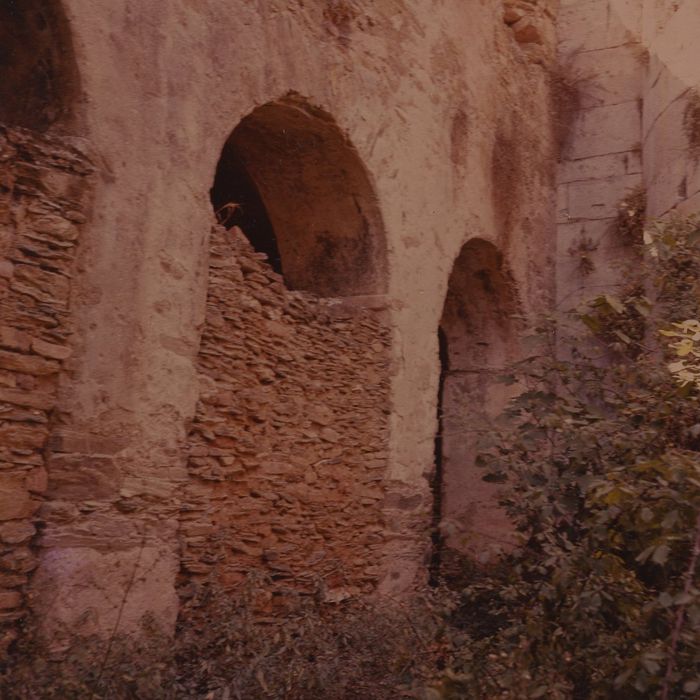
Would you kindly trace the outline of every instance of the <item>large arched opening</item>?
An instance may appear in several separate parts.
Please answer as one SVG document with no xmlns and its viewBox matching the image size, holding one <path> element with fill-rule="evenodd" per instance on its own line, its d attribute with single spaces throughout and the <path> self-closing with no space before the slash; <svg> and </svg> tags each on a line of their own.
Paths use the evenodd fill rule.
<svg viewBox="0 0 700 700">
<path fill-rule="evenodd" d="M 368 175 L 355 149 L 329 114 L 296 97 L 289 97 L 257 108 L 240 122 L 224 145 L 211 192 L 212 203 L 219 219 L 227 228 L 239 226 L 258 251 L 266 254 L 272 267 L 283 276 L 288 288 L 313 292 L 322 297 L 366 295 L 383 293 L 386 287 L 385 246 L 380 213 Z"/>
<path fill-rule="evenodd" d="M 388 451 L 390 333 L 381 296 L 386 288 L 385 238 L 378 204 L 368 175 L 355 148 L 330 115 L 292 96 L 257 108 L 238 124 L 224 145 L 210 196 L 220 224 L 211 228 L 206 313 L 196 365 L 202 389 L 188 439 L 188 480 L 185 499 L 191 509 L 181 517 L 183 545 L 181 583 L 215 580 L 223 587 L 236 587 L 251 571 L 263 570 L 269 578 L 274 602 L 321 579 L 339 596 L 374 590 L 383 549 L 382 522 L 383 483 Z"/>
<path fill-rule="evenodd" d="M 59 2 L 52 0 L 0 0 L 0 123 L 42 131 L 70 117 L 78 90 L 78 80 L 68 24 Z"/>
<path fill-rule="evenodd" d="M 503 256 L 492 243 L 473 238 L 463 246 L 453 266 L 439 328 L 440 362 L 441 369 L 438 402 L 439 431 L 436 440 L 436 468 L 434 481 L 435 519 L 439 534 L 434 540 L 433 577 L 439 573 L 449 577 L 456 558 L 464 556 L 485 561 L 508 548 L 512 527 L 498 501 L 500 485 L 483 481 L 484 472 L 474 464 L 482 436 L 490 429 L 491 421 L 504 407 L 510 395 L 510 389 L 498 380 L 502 371 L 518 354 L 517 301 L 513 281 L 504 264 Z"/>
</svg>

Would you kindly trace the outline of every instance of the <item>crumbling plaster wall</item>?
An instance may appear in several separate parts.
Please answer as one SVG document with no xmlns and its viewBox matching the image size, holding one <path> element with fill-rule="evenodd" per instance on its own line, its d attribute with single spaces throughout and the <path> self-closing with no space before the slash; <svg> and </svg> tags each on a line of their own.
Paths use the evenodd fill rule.
<svg viewBox="0 0 700 700">
<path fill-rule="evenodd" d="M 384 591 L 404 589 L 424 570 L 430 502 L 428 478 L 432 469 L 438 372 L 437 330 L 452 264 L 464 242 L 475 236 L 494 243 L 505 257 L 525 312 L 547 308 L 552 298 L 552 145 L 549 125 L 548 66 L 551 49 L 553 3 L 529 2 L 540 30 L 503 22 L 503 6 L 496 2 L 393 0 L 372 5 L 341 0 L 306 2 L 139 2 L 135 0 L 65 0 L 84 92 L 87 133 L 94 151 L 98 177 L 89 232 L 81 252 L 84 270 L 75 299 L 81 344 L 60 410 L 79 445 L 113 439 L 103 490 L 76 517 L 48 519 L 34 595 L 50 629 L 58 624 L 74 633 L 130 631 L 149 610 L 167 627 L 174 623 L 178 605 L 174 584 L 179 565 L 178 521 L 181 489 L 188 479 L 185 442 L 200 390 L 195 366 L 205 314 L 211 209 L 208 197 L 220 151 L 232 128 L 255 107 L 294 91 L 328 112 L 349 135 L 373 181 L 386 232 L 389 275 L 386 299 L 392 334 L 390 428 L 384 512 L 394 531 L 384 553 Z M 77 476 L 77 489 L 88 488 L 101 468 L 95 461 Z"/>
</svg>

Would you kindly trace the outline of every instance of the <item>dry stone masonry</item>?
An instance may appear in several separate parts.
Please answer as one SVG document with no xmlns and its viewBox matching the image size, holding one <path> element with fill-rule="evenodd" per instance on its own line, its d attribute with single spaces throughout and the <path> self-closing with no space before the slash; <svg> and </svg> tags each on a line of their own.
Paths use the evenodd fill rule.
<svg viewBox="0 0 700 700">
<path fill-rule="evenodd" d="M 311 591 L 320 586 L 334 599 L 374 590 L 384 538 L 382 516 L 383 486 L 387 461 L 389 386 L 389 337 L 384 310 L 363 307 L 364 298 L 320 299 L 309 293 L 289 291 L 261 254 L 254 251 L 238 227 L 228 231 L 218 226 L 212 228 L 206 318 L 198 359 L 201 396 L 188 438 L 189 481 L 183 493 L 181 510 L 182 582 L 213 580 L 226 587 L 242 582 L 250 572 L 261 568 L 278 584 L 277 588 Z"/>
<path fill-rule="evenodd" d="M 93 169 L 81 139 L 38 136 L 34 131 L 0 126 L 0 626 L 0 647 L 5 647 L 15 636 L 13 624 L 26 613 L 25 587 L 37 563 L 33 542 L 42 514 L 37 514 L 49 486 L 46 464 L 47 440 L 58 419 L 55 413 L 60 374 L 66 370 L 72 353 L 70 302 L 80 230 L 85 221 Z"/>
</svg>

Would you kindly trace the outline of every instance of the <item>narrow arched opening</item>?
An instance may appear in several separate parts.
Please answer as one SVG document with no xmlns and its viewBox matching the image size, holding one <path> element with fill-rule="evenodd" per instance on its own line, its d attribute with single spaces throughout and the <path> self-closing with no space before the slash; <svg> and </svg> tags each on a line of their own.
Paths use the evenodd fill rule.
<svg viewBox="0 0 700 700">
<path fill-rule="evenodd" d="M 59 3 L 51 0 L 0 0 L 0 122 L 12 126 L 19 126 L 42 131 L 70 117 L 77 92 L 77 75 L 67 21 Z"/>
<path fill-rule="evenodd" d="M 474 464 L 481 439 L 490 429 L 491 420 L 501 411 L 511 392 L 498 378 L 505 366 L 517 357 L 518 341 L 517 303 L 513 281 L 504 264 L 502 255 L 492 243 L 473 238 L 463 246 L 453 266 L 439 328 L 441 375 L 438 401 L 439 435 L 436 441 L 436 481 L 433 496 L 439 500 L 439 513 L 434 514 L 440 525 L 440 537 L 435 542 L 434 562 L 438 562 L 441 574 L 449 577 L 455 561 L 464 556 L 483 561 L 507 549 L 512 531 L 506 514 L 498 504 L 499 485 L 483 481 L 483 471 Z"/>
<path fill-rule="evenodd" d="M 212 204 L 220 222 L 228 228 L 239 227 L 258 251 L 266 254 L 272 267 L 282 274 L 288 288 L 313 292 L 323 297 L 381 294 L 386 290 L 385 247 L 380 214 L 368 175 L 355 149 L 329 114 L 308 104 L 298 97 L 288 97 L 283 100 L 263 105 L 246 116 L 233 131 L 223 147 L 211 193 Z"/>
</svg>

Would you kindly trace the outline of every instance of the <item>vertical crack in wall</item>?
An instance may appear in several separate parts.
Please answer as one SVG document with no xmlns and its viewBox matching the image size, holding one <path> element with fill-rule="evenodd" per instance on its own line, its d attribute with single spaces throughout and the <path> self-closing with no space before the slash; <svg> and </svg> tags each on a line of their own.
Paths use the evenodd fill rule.
<svg viewBox="0 0 700 700">
<path fill-rule="evenodd" d="M 431 554 L 429 566 L 429 582 L 431 586 L 437 586 L 439 582 L 442 549 L 444 544 L 440 526 L 443 514 L 443 409 L 443 396 L 446 376 L 449 371 L 448 363 L 449 359 L 446 336 L 442 328 L 438 328 L 438 346 L 440 369 L 437 402 L 437 432 L 435 437 L 434 458 L 434 471 L 431 483 L 432 506 Z"/>
</svg>

